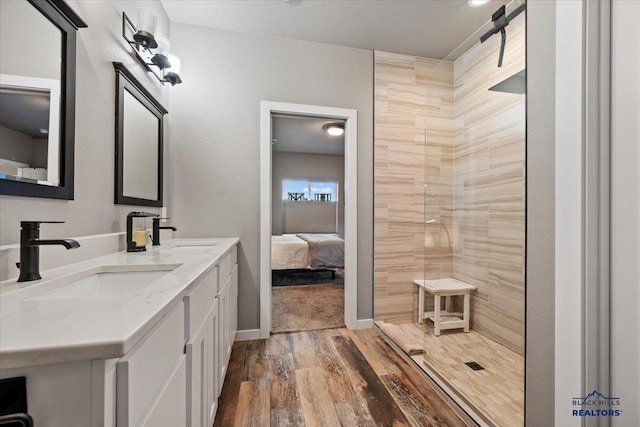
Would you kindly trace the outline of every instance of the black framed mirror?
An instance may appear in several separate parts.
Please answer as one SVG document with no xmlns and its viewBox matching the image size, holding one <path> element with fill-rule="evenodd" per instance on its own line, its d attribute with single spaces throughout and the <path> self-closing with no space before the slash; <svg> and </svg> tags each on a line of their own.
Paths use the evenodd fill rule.
<svg viewBox="0 0 640 427">
<path fill-rule="evenodd" d="M 26 0 L 22 1 L 0 2 L 0 140 L 0 194 L 19 196 L 64 199 L 74 199 L 75 83 L 76 77 L 76 30 L 88 26 L 63 0 Z"/>
<path fill-rule="evenodd" d="M 133 76 L 120 62 L 113 62 L 116 72 L 116 147 L 115 184 L 115 204 L 123 204 L 162 207 L 163 198 L 163 117 L 167 111 Z"/>
</svg>

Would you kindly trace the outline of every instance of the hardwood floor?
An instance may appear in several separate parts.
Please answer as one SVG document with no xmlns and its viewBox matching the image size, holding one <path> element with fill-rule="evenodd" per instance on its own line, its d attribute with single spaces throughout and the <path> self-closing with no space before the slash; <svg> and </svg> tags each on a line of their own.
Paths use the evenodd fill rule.
<svg viewBox="0 0 640 427">
<path fill-rule="evenodd" d="M 234 344 L 214 426 L 351 426 L 464 426 L 465 424 L 420 375 L 410 366 L 372 329 L 352 331 L 343 328 L 272 335 L 268 340 L 238 342 Z"/>
</svg>

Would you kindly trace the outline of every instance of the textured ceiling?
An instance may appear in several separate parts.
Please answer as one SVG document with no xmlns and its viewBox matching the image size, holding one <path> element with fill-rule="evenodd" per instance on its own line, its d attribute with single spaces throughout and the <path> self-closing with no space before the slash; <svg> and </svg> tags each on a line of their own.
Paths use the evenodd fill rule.
<svg viewBox="0 0 640 427">
<path fill-rule="evenodd" d="M 490 20 L 492 13 L 508 0 L 494 0 L 480 7 L 469 7 L 467 0 L 321 0 L 226 0 L 204 1 L 180 0 L 161 0 L 171 21 L 248 33 L 290 38 L 372 50 L 378 50 L 441 59 L 446 57 L 458 46 Z M 490 28 L 490 24 L 483 29 Z"/>
</svg>

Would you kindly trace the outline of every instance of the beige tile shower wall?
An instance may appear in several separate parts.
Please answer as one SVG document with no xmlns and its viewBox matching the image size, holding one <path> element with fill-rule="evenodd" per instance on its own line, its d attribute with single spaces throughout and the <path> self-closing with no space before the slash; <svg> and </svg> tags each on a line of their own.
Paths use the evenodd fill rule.
<svg viewBox="0 0 640 427">
<path fill-rule="evenodd" d="M 500 37 L 495 36 L 484 44 L 478 44 L 454 62 L 456 124 L 454 174 L 455 178 L 454 201 L 454 277 L 477 286 L 478 290 L 472 295 L 471 318 L 472 328 L 523 355 L 525 228 L 525 95 L 488 91 L 489 88 L 525 68 L 524 17 L 520 17 L 507 28 L 507 41 L 503 67 L 497 67 Z"/>
<path fill-rule="evenodd" d="M 451 235 L 453 216 L 453 65 L 435 67 L 441 61 L 383 52 L 375 52 L 375 176 L 374 281 L 374 315 L 376 319 L 399 323 L 415 321 L 417 314 L 417 291 L 413 283 L 413 279 L 451 277 L 453 269 Z M 426 136 L 432 143 L 425 147 L 425 117 L 431 123 Z M 437 220 L 425 227 L 425 211 L 427 218 Z"/>
</svg>

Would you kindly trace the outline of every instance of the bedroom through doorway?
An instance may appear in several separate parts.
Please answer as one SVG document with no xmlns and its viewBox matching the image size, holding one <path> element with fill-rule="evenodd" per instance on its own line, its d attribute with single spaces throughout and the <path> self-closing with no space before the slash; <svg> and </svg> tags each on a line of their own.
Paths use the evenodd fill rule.
<svg viewBox="0 0 640 427">
<path fill-rule="evenodd" d="M 296 332 L 345 327 L 344 304 L 344 224 L 345 140 L 344 133 L 345 119 L 278 113 L 271 115 L 271 160 L 272 195 L 271 212 L 272 226 L 271 253 L 271 333 Z"/>
<path fill-rule="evenodd" d="M 355 201 L 356 189 L 356 110 L 278 103 L 263 101 L 261 105 L 261 201 L 260 334 L 264 339 L 273 333 L 294 332 L 353 326 L 356 321 L 356 205 Z"/>
</svg>

